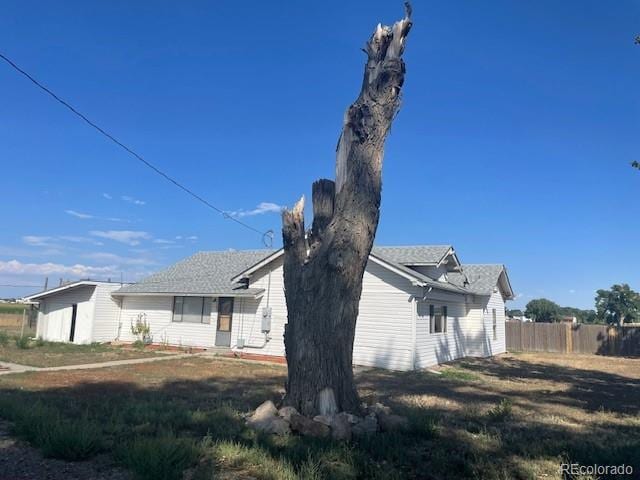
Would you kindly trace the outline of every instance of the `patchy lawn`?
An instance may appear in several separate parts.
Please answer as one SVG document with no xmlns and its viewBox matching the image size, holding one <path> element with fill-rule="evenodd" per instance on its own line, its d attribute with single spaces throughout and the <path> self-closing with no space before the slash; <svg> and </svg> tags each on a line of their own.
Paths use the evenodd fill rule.
<svg viewBox="0 0 640 480">
<path fill-rule="evenodd" d="M 561 462 L 634 465 L 634 479 L 640 471 L 640 360 L 594 356 L 573 356 L 521 354 L 489 359 L 463 360 L 437 369 L 443 374 L 424 372 L 402 373 L 372 370 L 357 374 L 361 394 L 366 401 L 380 400 L 411 419 L 412 429 L 403 433 L 383 434 L 345 444 L 294 437 L 285 438 L 265 437 L 245 429 L 241 415 L 268 398 L 278 401 L 283 393 L 285 367 L 227 359 L 200 357 L 85 371 L 41 372 L 0 376 L 0 415 L 15 421 L 15 432 L 53 458 L 88 458 L 109 451 L 115 462 L 142 478 L 181 478 L 182 469 L 190 469 L 194 479 L 366 479 L 408 478 L 449 479 L 471 478 L 496 479 L 562 478 L 558 469 Z"/>
<path fill-rule="evenodd" d="M 39 367 L 51 367 L 80 364 L 96 363 L 109 361 L 151 357 L 159 353 L 139 349 L 127 348 L 105 344 L 97 344 L 79 345 L 64 343 L 25 341 L 21 349 L 15 337 L 12 336 L 0 341 L 0 361 L 4 361 L 24 365 Z"/>
</svg>

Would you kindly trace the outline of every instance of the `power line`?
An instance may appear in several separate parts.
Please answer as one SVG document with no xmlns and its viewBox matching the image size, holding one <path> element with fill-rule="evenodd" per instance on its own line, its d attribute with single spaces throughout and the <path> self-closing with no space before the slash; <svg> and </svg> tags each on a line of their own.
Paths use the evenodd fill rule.
<svg viewBox="0 0 640 480">
<path fill-rule="evenodd" d="M 41 285 L 26 285 L 6 284 L 0 284 L 0 287 L 15 288 L 40 288 L 43 286 Z"/>
<path fill-rule="evenodd" d="M 227 212 L 217 207 L 173 178 L 145 159 L 131 148 L 120 141 L 114 136 L 106 131 L 52 91 L 41 83 L 3 54 L 0 52 L 0 58 L 42 90 L 104 136 L 123 149 L 139 161 L 159 175 L 179 188 L 189 195 L 209 208 L 221 214 L 225 219 L 229 219 L 246 228 L 262 236 L 262 242 L 268 247 L 272 246 L 274 232 L 270 230 L 264 232 L 259 230 L 227 213 Z"/>
</svg>

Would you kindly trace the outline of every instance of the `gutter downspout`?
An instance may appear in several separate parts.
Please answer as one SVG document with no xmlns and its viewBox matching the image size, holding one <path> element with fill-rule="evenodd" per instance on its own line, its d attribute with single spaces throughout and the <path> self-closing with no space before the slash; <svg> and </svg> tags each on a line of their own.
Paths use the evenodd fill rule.
<svg viewBox="0 0 640 480">
<path fill-rule="evenodd" d="M 412 295 L 411 300 L 412 315 L 411 322 L 411 371 L 416 370 L 416 364 L 417 342 L 417 298 Z"/>
</svg>

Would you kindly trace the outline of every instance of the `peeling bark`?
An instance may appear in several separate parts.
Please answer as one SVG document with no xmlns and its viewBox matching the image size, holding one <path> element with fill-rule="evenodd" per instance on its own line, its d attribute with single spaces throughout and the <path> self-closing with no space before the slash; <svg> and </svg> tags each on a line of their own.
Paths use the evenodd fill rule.
<svg viewBox="0 0 640 480">
<path fill-rule="evenodd" d="M 391 27 L 378 25 L 366 46 L 367 61 L 360 93 L 355 102 L 347 109 L 337 149 L 335 182 L 325 179 L 314 182 L 312 200 L 314 217 L 311 231 L 306 235 L 304 220 L 304 198 L 300 199 L 292 209 L 283 211 L 284 275 L 288 320 L 285 330 L 285 343 L 288 371 L 284 404 L 292 406 L 305 415 L 313 415 L 335 409 L 359 414 L 360 404 L 353 377 L 352 365 L 353 345 L 364 271 L 378 225 L 381 194 L 381 176 L 384 142 L 400 104 L 400 92 L 404 81 L 405 67 L 402 57 L 406 37 L 411 27 L 411 7 L 406 3 L 406 16 Z"/>
</svg>

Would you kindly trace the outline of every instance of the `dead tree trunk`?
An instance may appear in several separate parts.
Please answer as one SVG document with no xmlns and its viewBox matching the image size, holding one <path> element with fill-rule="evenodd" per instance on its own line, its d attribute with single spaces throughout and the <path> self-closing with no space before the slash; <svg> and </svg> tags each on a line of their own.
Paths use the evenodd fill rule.
<svg viewBox="0 0 640 480">
<path fill-rule="evenodd" d="M 306 233 L 304 222 L 304 196 L 292 209 L 283 211 L 284 277 L 288 319 L 284 336 L 288 371 L 284 404 L 293 406 L 306 415 L 339 411 L 360 412 L 360 403 L 353 377 L 352 365 L 353 345 L 364 271 L 377 229 L 381 196 L 381 176 L 384 142 L 400 104 L 400 91 L 404 81 L 405 67 L 402 57 L 405 39 L 411 27 L 411 7 L 406 3 L 406 16 L 391 27 L 378 25 L 366 46 L 367 61 L 360 95 L 345 113 L 343 129 L 337 146 L 336 181 L 322 179 L 313 183 L 312 196 L 314 217 L 311 231 Z"/>
</svg>

